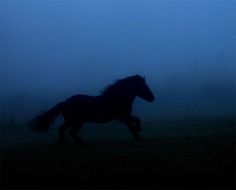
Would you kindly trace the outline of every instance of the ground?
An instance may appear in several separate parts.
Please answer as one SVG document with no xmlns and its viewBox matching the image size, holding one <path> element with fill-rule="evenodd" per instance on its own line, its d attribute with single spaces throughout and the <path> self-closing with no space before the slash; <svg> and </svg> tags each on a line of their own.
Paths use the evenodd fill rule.
<svg viewBox="0 0 236 190">
<path fill-rule="evenodd" d="M 60 146 L 56 144 L 58 129 L 55 125 L 47 134 L 39 134 L 31 131 L 22 125 L 16 124 L 8 124 L 1 128 L 1 189 L 7 188 L 22 189 L 40 189 L 59 188 L 64 189 L 77 188 L 128 188 L 183 189 L 235 189 L 236 166 L 235 131 L 235 120 L 230 118 L 218 119 L 192 119 L 181 120 L 144 121 L 142 127 L 142 135 L 145 141 L 139 142 L 135 142 L 124 125 L 117 123 L 109 123 L 104 125 L 90 124 L 85 126 L 81 132 L 81 136 L 89 143 L 86 145 L 78 145 L 67 137 L 70 146 L 64 147 Z"/>
</svg>

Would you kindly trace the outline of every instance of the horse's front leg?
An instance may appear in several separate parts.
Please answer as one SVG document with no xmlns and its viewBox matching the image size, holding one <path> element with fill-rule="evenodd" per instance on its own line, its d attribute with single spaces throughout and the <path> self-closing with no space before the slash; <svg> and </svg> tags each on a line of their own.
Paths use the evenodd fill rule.
<svg viewBox="0 0 236 190">
<path fill-rule="evenodd" d="M 133 125 L 134 130 L 138 133 L 141 131 L 141 122 L 139 118 L 134 116 L 131 116 L 131 121 Z"/>
<path fill-rule="evenodd" d="M 130 116 L 125 118 L 119 119 L 127 125 L 132 134 L 135 139 L 139 141 L 142 140 L 142 139 L 139 134 L 139 133 L 141 129 L 141 124 L 140 119 L 134 116 Z"/>
</svg>

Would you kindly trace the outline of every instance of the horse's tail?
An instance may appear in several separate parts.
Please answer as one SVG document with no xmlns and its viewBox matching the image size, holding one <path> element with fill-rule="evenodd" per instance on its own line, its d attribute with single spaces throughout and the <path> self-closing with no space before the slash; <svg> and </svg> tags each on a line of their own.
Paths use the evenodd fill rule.
<svg viewBox="0 0 236 190">
<path fill-rule="evenodd" d="M 34 130 L 42 132 L 46 132 L 49 128 L 51 123 L 55 120 L 58 115 L 60 114 L 62 105 L 64 103 L 59 103 L 48 111 L 45 112 L 37 116 L 31 120 L 30 125 L 32 128 Z"/>
</svg>

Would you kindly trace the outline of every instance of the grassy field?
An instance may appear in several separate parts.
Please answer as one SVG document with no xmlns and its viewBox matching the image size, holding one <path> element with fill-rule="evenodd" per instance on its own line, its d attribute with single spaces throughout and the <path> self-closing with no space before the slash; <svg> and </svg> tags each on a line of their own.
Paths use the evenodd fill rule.
<svg viewBox="0 0 236 190">
<path fill-rule="evenodd" d="M 80 188 L 120 188 L 191 189 L 235 189 L 236 165 L 235 157 L 236 153 L 235 127 L 235 120 L 231 119 L 206 119 L 202 120 L 193 120 L 157 121 L 143 122 L 142 135 L 145 141 L 139 142 L 135 142 L 124 125 L 117 123 L 111 123 L 103 125 L 88 124 L 81 131 L 81 136 L 90 144 L 86 145 L 78 145 L 67 137 L 70 146 L 62 147 L 56 144 L 57 136 L 57 127 L 53 127 L 47 134 L 38 134 L 19 124 L 9 124 L 1 128 L 0 132 L 1 138 L 1 189 L 7 188 L 22 189 L 48 189 L 59 188 L 63 189 Z"/>
</svg>

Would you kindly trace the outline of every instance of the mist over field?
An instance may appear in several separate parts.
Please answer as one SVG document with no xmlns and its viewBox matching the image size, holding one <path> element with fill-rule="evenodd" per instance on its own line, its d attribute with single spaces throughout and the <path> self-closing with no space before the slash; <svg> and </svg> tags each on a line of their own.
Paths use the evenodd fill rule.
<svg viewBox="0 0 236 190">
<path fill-rule="evenodd" d="M 0 189 L 70 189 L 103 188 L 184 189 L 235 189 L 236 169 L 236 129 L 236 0 L 0 0 Z M 46 133 L 41 134 L 31 130 L 28 122 L 35 116 L 76 94 L 99 95 L 109 85 L 120 79 L 137 74 L 146 78 L 146 82 L 155 96 L 155 101 L 150 103 L 140 98 L 135 98 L 132 114 L 141 119 L 141 132 L 138 119 L 128 120 L 137 133 L 135 137 L 130 125 L 130 132 L 125 122 L 93 123 L 87 123 L 77 134 L 88 143 L 82 144 L 72 132 L 65 133 L 65 140 L 60 136 L 59 127 L 63 121 L 63 117 L 59 117 Z M 38 123 L 41 128 L 46 128 L 47 116 Z M 66 122 L 65 126 L 75 130 L 77 125 L 68 126 Z M 93 116 L 99 118 L 98 110 Z M 56 108 L 53 113 L 59 113 Z"/>
<path fill-rule="evenodd" d="M 84 94 L 97 95 L 108 85 L 121 78 L 136 74 L 145 76 L 148 84 L 156 96 L 156 101 L 150 104 L 137 99 L 134 105 L 134 112 L 146 119 L 178 118 L 191 117 L 230 117 L 235 116 L 235 83 L 235 60 L 236 27 L 234 23 L 236 14 L 235 8 L 236 4 L 234 0 L 204 0 L 200 1 L 196 0 L 190 1 L 184 0 L 150 1 L 132 0 L 124 1 L 92 0 L 66 1 L 60 0 L 44 1 L 32 1 L 28 0 L 16 1 L 2 0 L 1 5 L 1 63 L 0 67 L 1 105 L 1 119 L 12 118 L 25 121 L 41 111 L 45 110 L 75 94 Z"/>
</svg>

